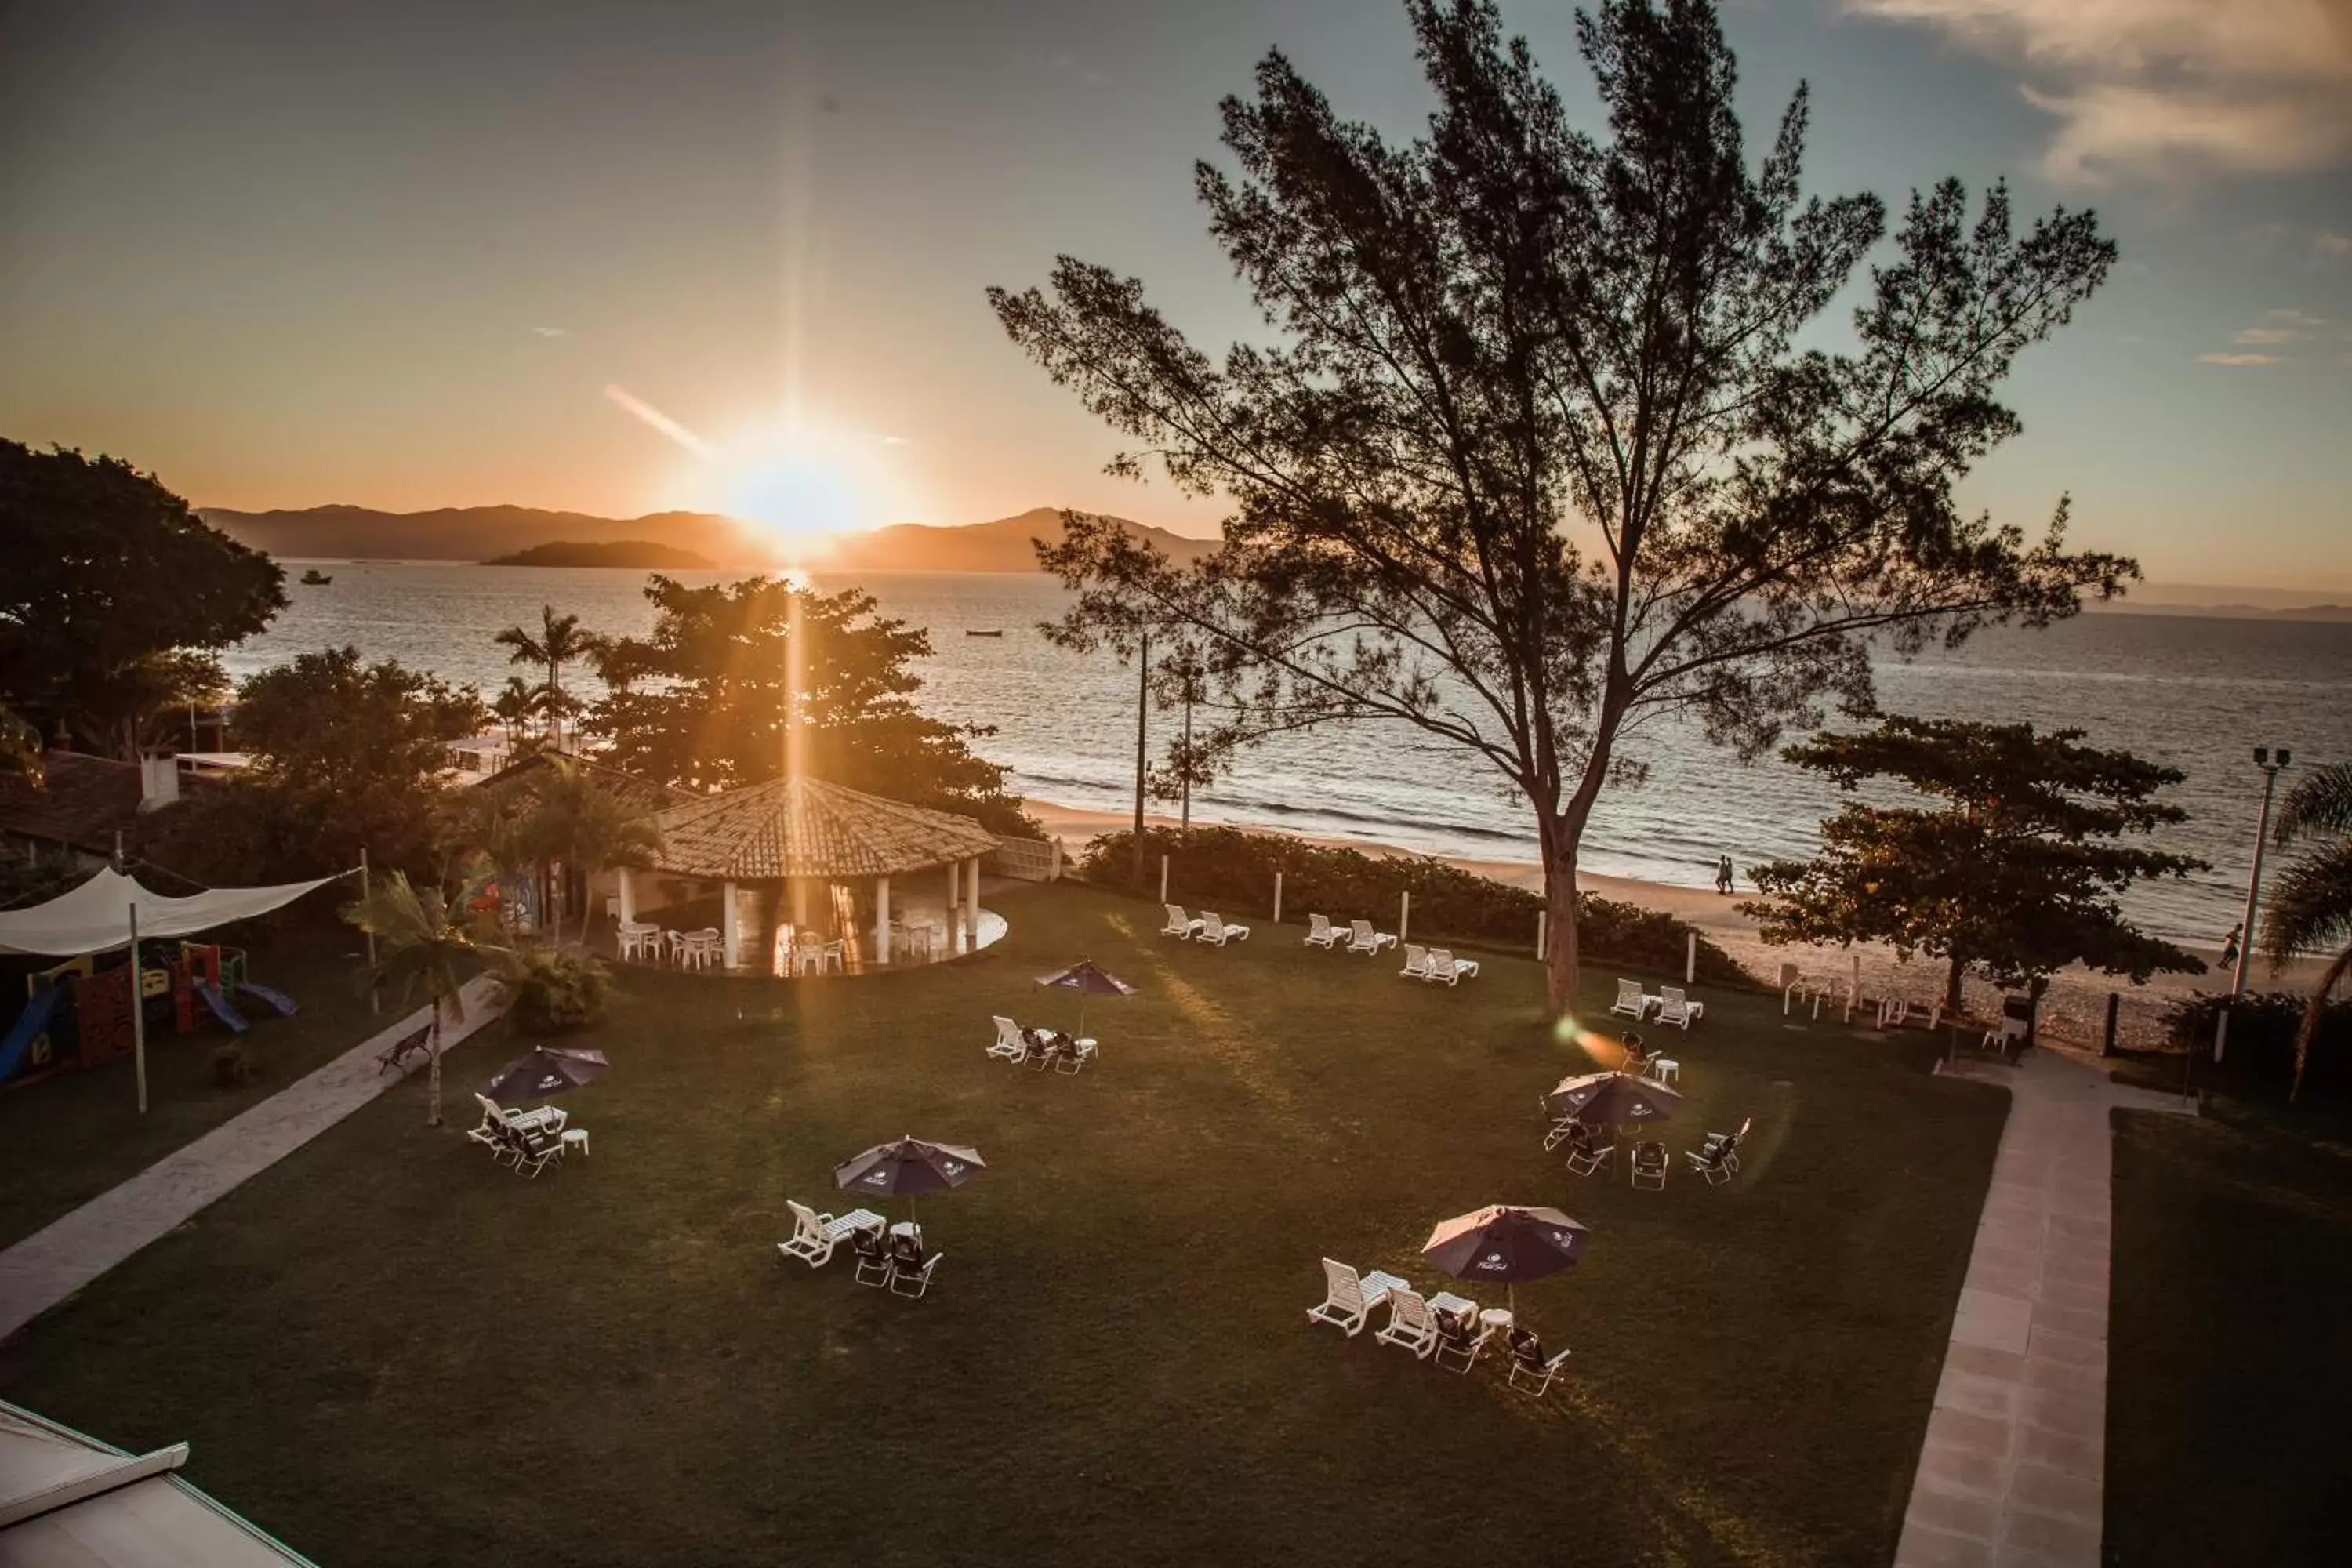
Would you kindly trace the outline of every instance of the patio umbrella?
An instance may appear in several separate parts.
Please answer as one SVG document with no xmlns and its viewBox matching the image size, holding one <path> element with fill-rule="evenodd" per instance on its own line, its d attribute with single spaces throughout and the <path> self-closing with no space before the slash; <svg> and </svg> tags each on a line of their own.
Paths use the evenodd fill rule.
<svg viewBox="0 0 2352 1568">
<path fill-rule="evenodd" d="M 1517 1281 L 1540 1278 L 1570 1267 L 1577 1261 L 1590 1235 L 1584 1226 L 1555 1208 L 1497 1205 L 1460 1215 L 1436 1226 L 1422 1253 L 1433 1265 L 1458 1279 L 1506 1283 L 1516 1317 L 1515 1286 Z"/>
<path fill-rule="evenodd" d="M 1082 959 L 1078 963 L 1051 974 L 1037 976 L 1036 983 L 1039 986 L 1071 990 L 1080 994 L 1078 1034 L 1084 1035 L 1085 996 L 1088 994 L 1127 995 L 1134 994 L 1136 987 L 1103 971 L 1089 959 Z"/>
<path fill-rule="evenodd" d="M 485 1097 L 502 1104 L 551 1095 L 591 1082 L 609 1066 L 605 1054 L 598 1050 L 541 1047 L 506 1065 L 482 1092 Z"/>
<path fill-rule="evenodd" d="M 1632 1126 L 1669 1120 L 1683 1100 L 1676 1090 L 1633 1074 L 1612 1071 L 1572 1077 L 1562 1081 L 1550 1093 L 1549 1098 L 1559 1106 L 1563 1113 L 1589 1125 Z"/>
<path fill-rule="evenodd" d="M 977 1152 L 969 1147 L 939 1143 L 907 1135 L 897 1141 L 874 1146 L 834 1168 L 837 1188 L 878 1195 L 904 1194 L 909 1197 L 910 1219 L 913 1212 L 912 1198 L 918 1194 L 948 1190 L 964 1184 L 986 1165 Z"/>
</svg>

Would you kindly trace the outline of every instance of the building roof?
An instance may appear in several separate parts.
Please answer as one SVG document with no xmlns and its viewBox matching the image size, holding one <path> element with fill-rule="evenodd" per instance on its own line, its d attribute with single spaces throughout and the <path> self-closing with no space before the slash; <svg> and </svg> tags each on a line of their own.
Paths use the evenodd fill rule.
<svg viewBox="0 0 2352 1568">
<path fill-rule="evenodd" d="M 305 1558 L 251 1525 L 173 1473 L 188 1457 L 184 1443 L 138 1457 L 0 1401 L 0 1563 L 17 1568 L 316 1568 Z"/>
<path fill-rule="evenodd" d="M 695 798 L 689 793 L 591 758 L 564 753 L 592 784 L 633 810 L 648 816 L 678 802 Z M 541 751 L 527 755 L 473 783 L 472 788 L 495 788 L 551 767 L 555 753 Z"/>
<path fill-rule="evenodd" d="M 0 833 L 67 846 L 100 855 L 111 853 L 115 831 L 130 832 L 138 823 L 142 772 L 137 763 L 82 753 L 53 751 L 44 756 L 40 780 L 0 771 Z"/>
<path fill-rule="evenodd" d="M 919 807 L 803 776 L 743 787 L 673 806 L 654 817 L 663 843 L 654 860 L 655 868 L 710 879 L 755 881 L 790 878 L 839 879 L 886 876 L 920 869 L 985 854 L 997 847 L 997 837 L 968 816 Z"/>
</svg>

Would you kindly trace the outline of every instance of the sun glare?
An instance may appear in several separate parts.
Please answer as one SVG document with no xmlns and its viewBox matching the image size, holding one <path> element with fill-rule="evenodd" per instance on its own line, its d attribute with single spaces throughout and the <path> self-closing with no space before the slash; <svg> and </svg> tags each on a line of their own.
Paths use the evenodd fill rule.
<svg viewBox="0 0 2352 1568">
<path fill-rule="evenodd" d="M 896 489 L 883 442 L 805 430 L 790 432 L 770 428 L 719 441 L 707 459 L 696 463 L 688 481 L 691 508 L 724 513 L 761 526 L 782 545 L 819 545 L 835 535 L 867 531 L 887 521 Z"/>
</svg>

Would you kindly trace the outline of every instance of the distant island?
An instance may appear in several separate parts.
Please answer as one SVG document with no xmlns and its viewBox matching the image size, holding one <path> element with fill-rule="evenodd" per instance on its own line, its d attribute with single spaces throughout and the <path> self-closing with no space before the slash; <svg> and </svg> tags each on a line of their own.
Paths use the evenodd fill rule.
<svg viewBox="0 0 2352 1568">
<path fill-rule="evenodd" d="M 651 571 L 712 570 L 717 563 L 708 557 L 679 547 L 645 541 L 583 542 L 558 541 L 536 545 L 480 563 L 488 566 L 510 566 L 618 568 Z"/>
</svg>

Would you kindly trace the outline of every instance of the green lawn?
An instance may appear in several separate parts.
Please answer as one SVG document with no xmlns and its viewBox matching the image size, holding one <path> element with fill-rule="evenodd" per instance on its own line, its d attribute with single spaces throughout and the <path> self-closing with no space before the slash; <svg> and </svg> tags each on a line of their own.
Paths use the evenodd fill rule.
<svg viewBox="0 0 2352 1568">
<path fill-rule="evenodd" d="M 258 1016 L 243 1038 L 257 1077 L 236 1090 L 215 1087 L 213 1056 L 231 1037 L 199 1013 L 203 1026 L 189 1036 L 153 1031 L 148 1039 L 149 1112 L 138 1113 L 134 1062 L 128 1054 L 99 1067 L 68 1070 L 0 1092 L 0 1247 L 19 1240 L 359 1043 L 381 1026 L 356 988 L 355 937 L 349 931 L 298 928 L 249 954 L 252 979 L 292 995 L 301 1011 L 290 1019 Z M 5 1004 L 11 1020 L 21 994 Z"/>
<path fill-rule="evenodd" d="M 2129 1112 L 2117 1119 L 2105 1524 L 2108 1561 L 2124 1568 L 2212 1563 L 2225 1542 L 2228 1561 L 2284 1563 L 2342 1561 L 2352 1520 L 2341 1477 L 2352 1377 L 2352 1129 L 2341 1109 L 2297 1113 L 2214 1097 L 2201 1120 Z"/>
<path fill-rule="evenodd" d="M 1457 992 L 1396 980 L 1393 963 L 1303 949 L 1291 927 L 1220 952 L 1156 940 L 1157 909 L 1067 885 L 993 898 L 1013 934 L 977 960 L 918 973 L 804 985 L 635 974 L 595 1036 L 615 1066 L 569 1105 L 594 1137 L 594 1160 L 526 1184 L 424 1118 L 417 1082 L 389 1094 L 0 1349 L 0 1394 L 131 1447 L 191 1439 L 191 1479 L 330 1563 L 1861 1563 L 1891 1557 L 2006 1102 L 1997 1090 L 1929 1076 L 1932 1041 L 1885 1043 L 1841 1028 L 1785 1026 L 1772 1000 L 1720 994 L 1679 1054 L 1690 1103 L 1673 1142 L 1756 1116 L 1742 1177 L 1719 1190 L 1678 1174 L 1663 1194 L 1572 1178 L 1539 1148 L 1537 1093 L 1588 1058 L 1538 1023 L 1534 965 L 1499 958 Z M 1464 1378 L 1307 1321 L 1324 1253 L 1443 1287 L 1416 1252 L 1433 1222 L 1493 1200 L 1559 1204 L 1594 1232 L 1581 1268 L 1519 1290 L 1521 1315 L 1577 1355 L 1546 1405 L 1506 1391 L 1495 1363 Z M 831 1164 L 900 1131 L 976 1144 L 989 1171 L 921 1209 L 944 1260 L 929 1300 L 904 1301 L 779 1258 L 786 1194 L 837 1209 Z M 1073 999 L 1035 993 L 1028 976 L 1087 953 L 1142 989 L 1088 1009 L 1104 1059 L 1079 1078 L 1033 1075 L 983 1058 L 990 1013 L 1069 1023 Z M 496 1039 L 452 1056 L 453 1091 L 478 1082 L 510 1046 Z"/>
</svg>

